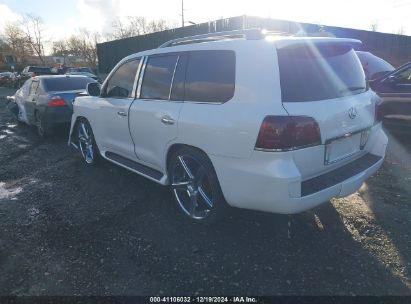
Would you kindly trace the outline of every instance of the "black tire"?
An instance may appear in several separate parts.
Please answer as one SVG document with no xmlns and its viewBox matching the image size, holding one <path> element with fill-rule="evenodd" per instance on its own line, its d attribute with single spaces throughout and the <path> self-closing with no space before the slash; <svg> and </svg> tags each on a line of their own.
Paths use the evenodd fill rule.
<svg viewBox="0 0 411 304">
<path fill-rule="evenodd" d="M 45 138 L 49 136 L 53 133 L 51 128 L 50 128 L 47 126 L 46 126 L 41 114 L 37 111 L 35 113 L 36 122 L 36 126 L 38 135 L 42 138 Z"/>
<path fill-rule="evenodd" d="M 72 141 L 76 143 L 77 146 L 84 164 L 89 167 L 96 166 L 99 162 L 101 157 L 100 152 L 96 143 L 92 129 L 90 123 L 86 119 L 82 118 L 77 121 L 72 134 Z M 87 133 L 89 139 L 85 138 L 84 134 L 83 125 Z M 91 144 L 91 151 L 86 147 Z"/>
<path fill-rule="evenodd" d="M 214 168 L 208 156 L 203 152 L 194 148 L 186 146 L 179 149 L 172 154 L 169 160 L 168 168 L 168 172 L 170 183 L 171 193 L 179 209 L 183 214 L 194 222 L 196 222 L 207 225 L 220 221 L 226 214 L 229 209 L 229 207 L 225 200 Z M 195 179 L 190 179 L 180 159 L 180 157 L 189 169 L 197 172 L 192 174 Z M 197 196 L 194 209 L 191 208 L 193 194 Z M 189 181 L 186 189 L 181 184 L 186 182 L 186 177 Z M 201 175 L 201 186 L 199 181 L 195 182 L 196 178 Z M 196 216 L 197 209 L 201 216 Z M 184 202 L 185 195 L 189 199 Z M 197 192 L 195 189 L 197 186 Z"/>
</svg>

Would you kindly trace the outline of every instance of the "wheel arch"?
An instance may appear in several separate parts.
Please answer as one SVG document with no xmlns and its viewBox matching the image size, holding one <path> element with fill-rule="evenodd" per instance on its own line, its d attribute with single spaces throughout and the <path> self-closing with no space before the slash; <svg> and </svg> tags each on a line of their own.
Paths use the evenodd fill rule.
<svg viewBox="0 0 411 304">
<path fill-rule="evenodd" d="M 181 148 L 186 147 L 191 148 L 197 150 L 206 156 L 210 162 L 212 166 L 217 177 L 218 181 L 219 184 L 224 197 L 225 197 L 224 190 L 221 186 L 221 180 L 218 171 L 215 166 L 212 160 L 209 156 L 207 152 L 200 148 L 188 144 L 180 143 L 172 143 L 168 148 L 166 153 L 165 164 L 165 169 L 168 179 L 168 183 L 170 183 L 169 176 L 168 168 L 170 161 L 171 157 L 175 152 Z"/>
<path fill-rule="evenodd" d="M 87 121 L 90 126 L 93 133 L 94 138 L 95 142 L 96 145 L 99 150 L 99 151 L 101 151 L 93 129 L 91 122 L 86 116 L 82 115 L 75 116 L 75 114 L 73 114 L 72 119 L 70 131 L 69 136 L 68 145 L 70 146 L 72 142 L 72 137 L 76 129 L 77 125 L 80 120 L 84 120 Z"/>
<path fill-rule="evenodd" d="M 202 149 L 195 146 L 190 145 L 182 143 L 172 143 L 168 148 L 166 152 L 165 163 L 165 167 L 167 174 L 168 172 L 168 168 L 171 157 L 176 151 L 182 148 L 186 147 L 200 151 L 202 153 L 207 156 L 207 157 L 213 165 L 213 166 L 214 168 L 214 164 L 212 162 L 212 161 L 206 152 Z"/>
</svg>

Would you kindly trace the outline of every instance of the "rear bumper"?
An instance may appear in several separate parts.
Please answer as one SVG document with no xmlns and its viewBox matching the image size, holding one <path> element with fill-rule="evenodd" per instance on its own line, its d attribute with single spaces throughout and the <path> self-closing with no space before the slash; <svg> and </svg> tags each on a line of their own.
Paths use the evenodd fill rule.
<svg viewBox="0 0 411 304">
<path fill-rule="evenodd" d="M 69 124 L 71 120 L 71 118 L 73 111 L 70 107 L 66 106 L 62 107 L 46 107 L 43 113 L 42 114 L 42 120 L 46 127 L 51 128 L 56 125 L 63 124 Z"/>
<path fill-rule="evenodd" d="M 322 172 L 304 179 L 295 161 L 295 154 L 287 152 L 275 155 L 265 152 L 255 151 L 250 159 L 236 159 L 210 156 L 216 170 L 224 196 L 230 205 L 236 207 L 276 213 L 290 214 L 304 211 L 310 209 L 335 197 L 343 197 L 351 194 L 358 190 L 366 179 L 378 170 L 384 161 L 385 152 L 388 140 L 380 125 L 374 127 L 364 152 L 354 159 L 344 163 L 327 172 Z M 311 162 L 309 150 L 307 150 L 306 162 Z M 319 149 L 312 148 L 311 152 L 318 153 Z M 301 150 L 298 157 L 305 151 Z"/>
</svg>

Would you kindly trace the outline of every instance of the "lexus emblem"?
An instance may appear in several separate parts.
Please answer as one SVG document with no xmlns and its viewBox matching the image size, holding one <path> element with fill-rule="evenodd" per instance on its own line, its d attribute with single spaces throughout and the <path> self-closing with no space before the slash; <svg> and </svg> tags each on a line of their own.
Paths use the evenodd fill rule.
<svg viewBox="0 0 411 304">
<path fill-rule="evenodd" d="M 352 107 L 348 110 L 348 114 L 350 118 L 350 119 L 354 119 L 357 115 L 357 110 L 353 107 Z"/>
</svg>

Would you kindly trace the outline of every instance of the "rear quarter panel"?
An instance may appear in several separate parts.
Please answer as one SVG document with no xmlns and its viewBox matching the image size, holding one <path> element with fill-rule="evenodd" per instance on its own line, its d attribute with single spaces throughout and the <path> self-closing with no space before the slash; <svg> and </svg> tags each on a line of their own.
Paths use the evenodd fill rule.
<svg viewBox="0 0 411 304">
<path fill-rule="evenodd" d="M 239 43 L 231 42 L 226 49 L 222 44 L 212 44 L 209 48 L 234 50 L 236 55 L 236 80 L 234 98 L 222 104 L 191 102 L 184 102 L 180 115 L 178 137 L 172 144 L 176 142 L 194 146 L 203 150 L 208 154 L 227 157 L 248 158 L 252 154 L 261 124 L 265 116 L 272 114 L 283 115 L 287 114 L 282 106 L 278 75 L 278 69 L 275 58 L 275 49 L 273 45 L 264 41 L 239 41 Z"/>
</svg>

